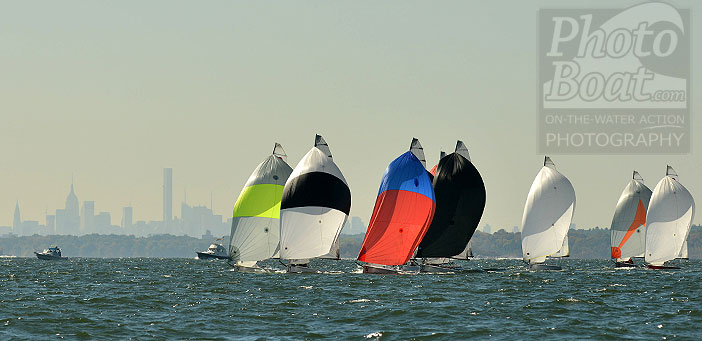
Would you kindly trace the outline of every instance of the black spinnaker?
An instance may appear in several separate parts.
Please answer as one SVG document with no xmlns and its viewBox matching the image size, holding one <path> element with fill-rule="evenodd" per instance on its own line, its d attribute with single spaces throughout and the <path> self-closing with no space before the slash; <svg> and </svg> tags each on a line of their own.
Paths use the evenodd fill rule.
<svg viewBox="0 0 702 341">
<path fill-rule="evenodd" d="M 437 207 L 433 220 L 425 236 L 418 247 L 417 258 L 441 257 L 453 257 L 463 252 L 479 224 L 485 206 L 486 192 L 482 178 L 477 170 L 468 158 L 463 157 L 468 154 L 458 151 L 448 155 L 440 160 L 433 182 Z M 459 146 L 464 145 L 459 140 Z"/>
</svg>

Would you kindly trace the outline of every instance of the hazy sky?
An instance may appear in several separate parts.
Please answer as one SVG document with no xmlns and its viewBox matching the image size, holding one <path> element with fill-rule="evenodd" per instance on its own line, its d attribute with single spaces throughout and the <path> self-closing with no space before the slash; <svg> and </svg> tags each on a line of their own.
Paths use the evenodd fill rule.
<svg viewBox="0 0 702 341">
<path fill-rule="evenodd" d="M 44 221 L 44 212 L 62 208 L 74 173 L 78 200 L 95 200 L 96 211 L 111 211 L 113 224 L 119 224 L 122 206 L 133 203 L 135 220 L 161 220 L 162 167 L 174 167 L 174 213 L 179 216 L 185 188 L 190 203 L 209 205 L 211 191 L 216 213 L 230 216 L 235 199 L 254 167 L 271 153 L 275 141 L 285 146 L 292 167 L 312 147 L 315 132 L 323 135 L 352 190 L 352 214 L 369 220 L 382 174 L 388 163 L 408 149 L 412 136 L 421 139 L 431 167 L 437 160 L 440 149 L 452 152 L 457 138 L 465 141 L 487 188 L 487 203 L 481 226 L 488 222 L 494 228 L 519 226 L 527 192 L 544 159 L 536 150 L 537 91 L 536 82 L 536 14 L 539 7 L 582 7 L 579 2 L 477 1 L 350 1 L 342 2 L 318 1 L 0 1 L 0 161 L 0 225 L 11 225 L 15 201 L 19 199 L 24 219 Z M 572 180 L 578 198 L 574 221 L 580 227 L 609 226 L 617 199 L 636 168 L 651 188 L 665 173 L 665 164 L 674 165 L 684 186 L 702 203 L 702 122 L 694 117 L 692 155 L 644 156 L 553 155 L 557 168 Z M 701 66 L 693 64 L 693 112 L 702 102 Z M 693 56 L 700 56 L 702 30 L 698 24 L 692 31 Z M 677 1 L 678 6 L 691 7 L 693 15 L 702 12 L 702 2 Z M 623 0 L 621 7 L 639 3 Z M 696 214 L 695 223 L 702 223 L 702 214 Z"/>
</svg>

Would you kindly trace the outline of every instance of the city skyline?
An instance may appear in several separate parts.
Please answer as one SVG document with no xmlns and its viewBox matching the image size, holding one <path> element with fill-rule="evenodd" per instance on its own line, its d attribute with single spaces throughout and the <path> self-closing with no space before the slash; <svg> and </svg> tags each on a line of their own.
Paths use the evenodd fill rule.
<svg viewBox="0 0 702 341">
<path fill-rule="evenodd" d="M 40 220 L 22 219 L 19 199 L 15 205 L 12 223 L 9 227 L 9 231 L 0 230 L 0 234 L 7 233 L 18 235 L 31 235 L 36 233 L 46 235 L 54 234 L 65 235 L 83 235 L 95 233 L 102 234 L 123 234 L 146 235 L 163 233 L 176 234 L 184 234 L 194 236 L 209 235 L 213 232 L 218 235 L 223 235 L 228 232 L 228 227 L 231 223 L 231 218 L 225 218 L 221 215 L 217 215 L 212 209 L 212 197 L 209 207 L 202 205 L 189 205 L 185 196 L 180 208 L 180 217 L 174 215 L 172 207 L 173 177 L 173 168 L 163 168 L 163 191 L 162 220 L 133 220 L 134 207 L 130 204 L 121 208 L 122 214 L 119 225 L 112 224 L 112 214 L 108 211 L 96 211 L 95 200 L 86 200 L 80 201 L 76 193 L 74 178 L 71 179 L 70 189 L 63 208 L 57 208 L 54 214 L 50 214 L 47 208 L 44 217 L 44 225 Z"/>
</svg>

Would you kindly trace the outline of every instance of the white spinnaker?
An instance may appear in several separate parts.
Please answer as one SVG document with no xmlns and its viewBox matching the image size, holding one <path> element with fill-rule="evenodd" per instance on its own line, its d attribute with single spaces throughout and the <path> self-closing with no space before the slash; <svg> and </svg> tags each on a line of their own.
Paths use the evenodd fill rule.
<svg viewBox="0 0 702 341">
<path fill-rule="evenodd" d="M 694 200 L 688 190 L 676 180 L 677 176 L 670 172 L 656 185 L 651 198 L 647 214 L 646 244 L 645 261 L 652 265 L 662 265 L 667 261 L 674 259 L 680 254 L 684 242 L 687 238 L 694 215 Z"/>
<path fill-rule="evenodd" d="M 331 252 L 348 217 L 346 213 L 332 208 L 313 206 L 306 206 L 283 209 L 281 211 L 281 240 L 280 259 L 303 260 L 323 256 Z M 294 169 L 288 180 L 287 185 L 301 175 L 314 172 L 321 172 L 330 174 L 340 179 L 343 183 L 347 184 L 340 170 L 330 157 L 316 146 L 307 153 Z M 300 263 L 295 260 L 295 264 Z"/>
<path fill-rule="evenodd" d="M 576 199 L 573 187 L 568 179 L 556 170 L 554 165 L 549 158 L 545 158 L 545 165 L 538 173 L 530 189 L 525 206 L 522 222 L 522 241 L 523 259 L 533 264 L 543 262 L 547 256 L 553 255 L 563 247 L 563 243 L 571 224 L 574 212 Z"/>
<path fill-rule="evenodd" d="M 643 220 L 643 224 L 639 224 L 622 245 L 622 242 L 630 228 L 634 222 L 640 205 L 645 213 L 648 208 L 652 192 L 644 183 L 638 172 L 634 171 L 633 179 L 627 185 L 622 192 L 616 206 L 611 226 L 611 247 L 615 248 L 621 245 L 620 250 L 621 256 L 617 259 L 620 261 L 626 261 L 633 257 L 639 257 L 643 256 L 645 249 L 646 226 Z"/>
<path fill-rule="evenodd" d="M 413 138 L 412 142 L 411 143 L 410 150 L 419 160 L 426 169 L 426 160 L 422 145 L 421 144 L 417 138 Z"/>
<path fill-rule="evenodd" d="M 282 210 L 281 213 L 281 259 L 308 259 L 322 256 L 330 253 L 335 242 L 347 217 L 345 213 L 334 209 L 323 207 L 298 207 Z"/>
</svg>

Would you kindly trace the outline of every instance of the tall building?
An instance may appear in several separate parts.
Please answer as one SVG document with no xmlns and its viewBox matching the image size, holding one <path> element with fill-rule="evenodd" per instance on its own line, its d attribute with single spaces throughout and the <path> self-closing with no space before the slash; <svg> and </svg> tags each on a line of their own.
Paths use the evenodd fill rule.
<svg viewBox="0 0 702 341">
<path fill-rule="evenodd" d="M 94 201 L 84 201 L 80 218 L 80 234 L 86 234 L 95 233 L 95 218 L 94 205 Z"/>
<path fill-rule="evenodd" d="M 56 216 L 54 215 L 46 215 L 46 221 L 47 233 L 50 234 L 54 234 L 56 233 L 55 226 L 55 220 Z"/>
<path fill-rule="evenodd" d="M 170 227 L 172 220 L 173 215 L 172 212 L 172 203 L 173 199 L 172 188 L 172 168 L 164 168 L 163 189 L 163 219 L 164 227 L 166 228 Z"/>
<path fill-rule="evenodd" d="M 485 224 L 484 229 L 483 227 L 483 232 L 488 233 L 486 234 L 491 234 L 491 226 L 489 224 Z"/>
<path fill-rule="evenodd" d="M 18 201 L 17 200 L 16 205 L 14 212 L 14 216 L 12 228 L 12 232 L 16 235 L 23 235 L 21 218 L 20 214 L 20 210 Z"/>
<path fill-rule="evenodd" d="M 130 206 L 126 206 L 128 207 L 123 207 L 123 214 L 121 224 L 122 229 L 129 229 L 132 227 L 133 221 L 133 208 Z"/>
<path fill-rule="evenodd" d="M 71 182 L 70 192 L 65 203 L 65 209 L 57 210 L 56 215 L 56 233 L 64 235 L 74 235 L 78 233 L 80 227 L 79 202 L 74 190 L 74 184 Z"/>
<path fill-rule="evenodd" d="M 100 232 L 100 231 L 105 232 L 110 230 L 111 224 L 111 216 L 109 212 L 101 212 L 95 216 L 95 226 L 97 231 Z"/>
</svg>

